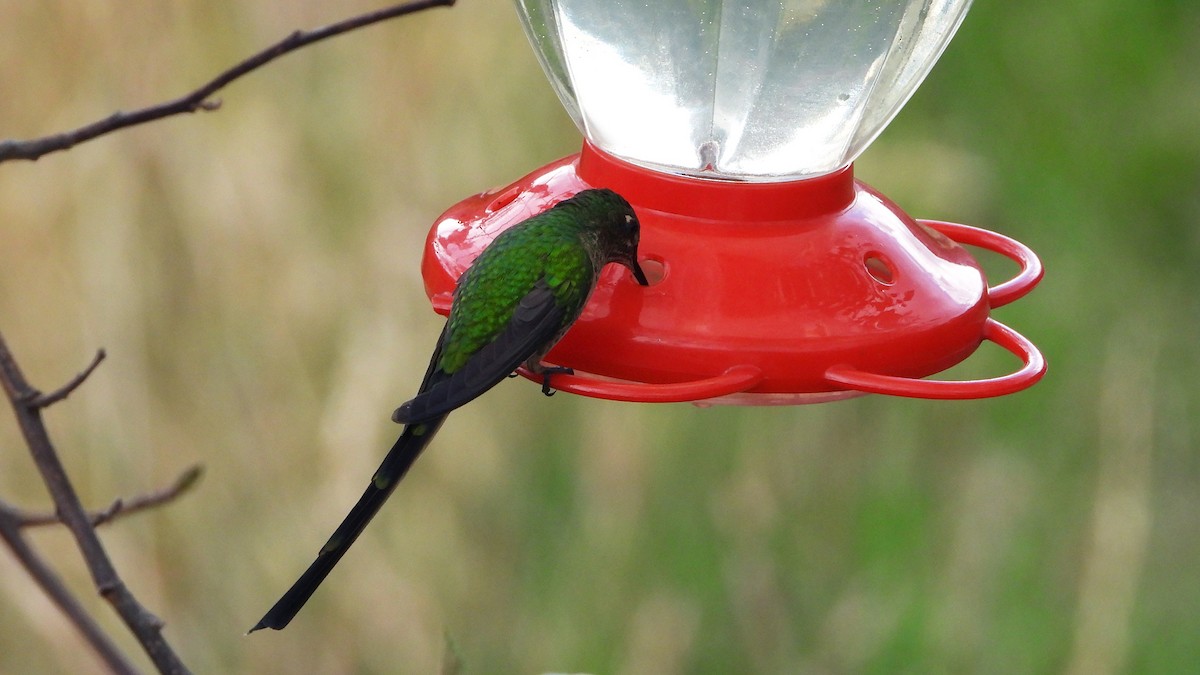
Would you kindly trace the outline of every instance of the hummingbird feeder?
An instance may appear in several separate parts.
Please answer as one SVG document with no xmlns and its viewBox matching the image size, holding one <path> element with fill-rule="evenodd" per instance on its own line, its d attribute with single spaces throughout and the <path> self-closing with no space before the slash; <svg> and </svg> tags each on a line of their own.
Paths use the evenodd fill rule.
<svg viewBox="0 0 1200 675">
<path fill-rule="evenodd" d="M 960 224 L 913 219 L 877 191 L 854 178 L 852 163 L 907 101 L 946 46 L 967 11 L 971 0 L 516 0 L 525 29 L 559 98 L 585 136 L 581 152 L 544 166 L 509 186 L 470 197 L 443 213 L 430 232 L 421 269 L 434 310 L 448 314 L 456 279 L 499 232 L 584 189 L 610 187 L 632 203 L 642 224 L 639 259 L 652 284 L 643 289 L 620 266 L 608 266 L 580 319 L 545 360 L 574 368 L 577 374 L 554 376 L 554 388 L 583 395 L 627 401 L 780 404 L 819 402 L 868 393 L 944 399 L 980 398 L 1014 393 L 1035 383 L 1045 373 L 1045 361 L 1031 341 L 991 317 L 989 311 L 1024 296 L 1042 279 L 1041 263 L 1029 247 L 997 233 Z M 969 357 L 985 339 L 1015 354 L 1022 364 L 1007 375 L 970 381 L 927 379 Z M 965 245 L 1000 254 L 1020 266 L 1014 278 L 991 286 Z"/>
</svg>

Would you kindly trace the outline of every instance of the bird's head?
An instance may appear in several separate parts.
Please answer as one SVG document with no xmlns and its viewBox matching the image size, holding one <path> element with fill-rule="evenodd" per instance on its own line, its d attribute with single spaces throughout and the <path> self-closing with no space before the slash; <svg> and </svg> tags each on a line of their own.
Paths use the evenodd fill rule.
<svg viewBox="0 0 1200 675">
<path fill-rule="evenodd" d="M 590 189 L 578 193 L 568 201 L 572 202 L 585 212 L 591 226 L 595 228 L 596 246 L 606 262 L 615 262 L 626 266 L 640 285 L 647 286 L 648 281 L 637 260 L 640 231 L 640 223 L 631 205 L 617 193 L 608 189 Z"/>
</svg>

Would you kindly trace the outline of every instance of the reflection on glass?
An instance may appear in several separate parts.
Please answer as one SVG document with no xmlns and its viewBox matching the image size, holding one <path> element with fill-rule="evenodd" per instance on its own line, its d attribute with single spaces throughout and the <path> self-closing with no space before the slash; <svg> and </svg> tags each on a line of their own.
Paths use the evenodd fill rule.
<svg viewBox="0 0 1200 675">
<path fill-rule="evenodd" d="M 517 0 L 528 34 L 555 89 L 583 134 L 605 151 L 634 162 L 678 173 L 753 180 L 785 180 L 827 173 L 851 163 L 893 117 L 923 79 L 961 22 L 971 0 Z"/>
</svg>

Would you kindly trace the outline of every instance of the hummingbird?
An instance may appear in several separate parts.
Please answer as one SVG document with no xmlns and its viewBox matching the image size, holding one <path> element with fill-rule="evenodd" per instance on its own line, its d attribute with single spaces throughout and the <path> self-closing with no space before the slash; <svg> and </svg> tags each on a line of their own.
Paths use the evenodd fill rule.
<svg viewBox="0 0 1200 675">
<path fill-rule="evenodd" d="M 606 264 L 615 262 L 628 268 L 640 286 L 649 284 L 636 258 L 641 224 L 627 200 L 609 189 L 588 189 L 508 229 L 494 239 L 458 279 L 450 311 L 416 396 L 396 409 L 391 418 L 405 428 L 383 460 L 362 496 L 319 552 L 316 560 L 248 633 L 264 628 L 279 630 L 287 626 L 372 519 L 453 410 L 473 400 L 512 374 L 520 364 L 541 377 L 543 394 L 552 395 L 551 376 L 573 372 L 569 368 L 543 365 L 541 361 L 580 315 Z"/>
</svg>

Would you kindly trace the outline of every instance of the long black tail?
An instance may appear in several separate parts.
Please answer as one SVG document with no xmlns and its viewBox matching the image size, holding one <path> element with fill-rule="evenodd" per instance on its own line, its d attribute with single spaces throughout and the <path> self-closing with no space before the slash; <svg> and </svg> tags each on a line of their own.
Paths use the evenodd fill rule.
<svg viewBox="0 0 1200 675">
<path fill-rule="evenodd" d="M 433 437 L 445 419 L 445 415 L 427 421 L 408 425 L 386 456 L 363 495 L 319 552 L 317 558 L 291 587 L 249 632 L 265 628 L 280 630 L 287 626 L 368 524 Z"/>
</svg>

